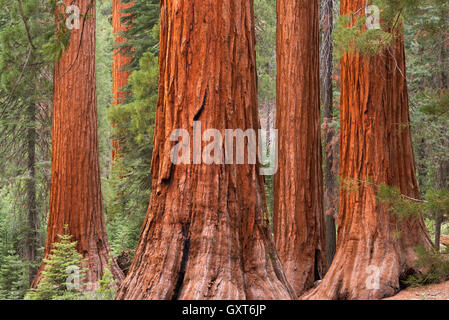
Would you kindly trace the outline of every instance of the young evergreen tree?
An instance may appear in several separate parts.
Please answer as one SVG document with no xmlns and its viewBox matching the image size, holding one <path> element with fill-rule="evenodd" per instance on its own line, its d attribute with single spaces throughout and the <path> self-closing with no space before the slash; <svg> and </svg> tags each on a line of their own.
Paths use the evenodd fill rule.
<svg viewBox="0 0 449 320">
<path fill-rule="evenodd" d="M 22 299 L 29 285 L 28 276 L 28 271 L 26 267 L 23 263 L 23 260 L 13 249 L 5 250 L 7 248 L 0 248 L 2 252 L 0 254 L 0 300 L 15 300 Z"/>
<path fill-rule="evenodd" d="M 67 295 L 70 290 L 77 291 L 73 294 L 69 294 L 68 298 L 73 299 L 81 295 L 83 285 L 82 281 L 86 274 L 87 269 L 81 268 L 84 263 L 82 254 L 76 250 L 77 242 L 72 240 L 72 235 L 67 233 L 69 229 L 66 224 L 64 234 L 58 235 L 59 240 L 53 244 L 51 253 L 48 256 L 48 258 L 43 260 L 44 266 L 41 277 L 42 277 L 36 288 L 29 291 L 25 297 L 26 300 L 51 300 L 60 299 Z"/>
</svg>

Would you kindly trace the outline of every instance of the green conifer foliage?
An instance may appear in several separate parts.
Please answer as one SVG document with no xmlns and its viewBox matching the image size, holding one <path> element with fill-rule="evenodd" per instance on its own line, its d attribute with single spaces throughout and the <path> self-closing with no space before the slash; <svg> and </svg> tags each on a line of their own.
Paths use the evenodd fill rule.
<svg viewBox="0 0 449 320">
<path fill-rule="evenodd" d="M 2 252 L 0 255 L 0 300 L 13 300 L 22 299 L 28 287 L 27 274 L 27 269 L 24 265 L 22 260 L 20 256 L 13 250 L 9 250 L 6 252 Z"/>
<path fill-rule="evenodd" d="M 110 198 L 105 202 L 109 203 L 108 210 L 109 222 L 108 226 L 112 251 L 117 255 L 123 249 L 132 249 L 136 247 L 142 222 L 146 212 L 148 200 L 151 192 L 151 176 L 150 169 L 153 147 L 152 141 L 154 132 L 158 79 L 158 58 L 153 54 L 147 51 L 140 60 L 139 69 L 130 74 L 129 81 L 134 97 L 134 101 L 113 107 L 108 110 L 109 122 L 117 124 L 113 135 L 118 139 L 120 146 L 120 157 L 114 165 L 110 180 L 113 191 L 109 193 Z"/>
<path fill-rule="evenodd" d="M 48 259 L 44 259 L 45 265 L 42 275 L 42 279 L 36 289 L 31 289 L 25 297 L 25 299 L 34 300 L 51 300 L 60 299 L 68 296 L 72 299 L 80 295 L 84 286 L 82 282 L 86 269 L 82 268 L 83 260 L 81 255 L 76 249 L 77 241 L 71 241 L 72 235 L 67 234 L 59 235 L 60 241 L 53 244 L 54 248 Z M 68 291 L 74 291 L 74 293 L 68 293 Z"/>
<path fill-rule="evenodd" d="M 145 53 L 151 52 L 157 55 L 159 48 L 159 26 L 160 4 L 160 0 L 121 0 L 125 4 L 133 2 L 133 6 L 127 9 L 123 10 L 123 13 L 129 13 L 129 15 L 123 18 L 122 23 L 133 27 L 123 32 L 123 38 L 128 40 L 127 41 L 118 45 L 118 48 L 124 48 L 122 50 L 133 57 L 132 60 L 126 69 L 130 71 L 138 70 L 140 62 L 140 60 Z"/>
</svg>

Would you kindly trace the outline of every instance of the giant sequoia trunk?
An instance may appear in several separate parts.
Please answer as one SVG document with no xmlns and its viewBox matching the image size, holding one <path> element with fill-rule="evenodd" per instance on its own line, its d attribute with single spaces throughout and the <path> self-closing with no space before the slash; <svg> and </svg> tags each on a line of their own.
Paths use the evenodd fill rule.
<svg viewBox="0 0 449 320">
<path fill-rule="evenodd" d="M 323 212 L 320 125 L 319 34 L 319 6 L 317 0 L 300 2 L 288 0 L 279 0 L 277 4 L 277 125 L 279 132 L 279 169 L 274 180 L 274 230 L 276 246 L 288 279 L 298 295 L 312 286 L 315 280 L 321 279 L 326 270 L 327 262 L 325 252 L 325 228 Z"/>
<path fill-rule="evenodd" d="M 54 243 L 59 240 L 58 234 L 64 234 L 64 226 L 68 224 L 68 231 L 73 236 L 72 240 L 77 241 L 77 249 L 87 261 L 85 265 L 88 269 L 85 281 L 93 284 L 94 289 L 97 281 L 101 279 L 105 268 L 110 268 L 114 276 L 117 281 L 121 282 L 123 275 L 113 258 L 110 267 L 108 262 L 111 257 L 107 239 L 103 211 L 100 181 L 99 156 L 99 150 L 97 133 L 95 39 L 95 1 L 82 0 L 73 2 L 79 7 L 82 14 L 94 15 L 85 20 L 81 19 L 79 30 L 72 29 L 69 46 L 55 66 L 54 79 L 52 139 L 52 158 L 50 198 L 50 209 L 44 258 L 48 258 Z M 38 274 L 31 285 L 35 288 L 41 279 L 44 264 L 42 264 Z M 67 5 L 71 4 L 72 0 L 65 0 Z"/>
<path fill-rule="evenodd" d="M 398 187 L 401 193 L 410 197 L 417 198 L 418 194 L 409 124 L 408 95 L 405 74 L 405 59 L 403 39 L 399 36 L 389 51 L 372 58 L 360 56 L 356 54 L 346 54 L 341 62 L 341 108 L 340 191 L 337 250 L 334 260 L 327 274 L 320 285 L 304 298 L 309 299 L 375 299 L 392 295 L 400 289 L 400 278 L 414 271 L 414 261 L 416 257 L 414 247 L 421 244 L 427 246 L 431 245 L 428 233 L 421 218 L 400 219 L 390 212 L 387 207 L 376 201 L 376 185 L 383 183 Z M 365 5 L 365 0 L 341 0 L 341 14 L 347 14 L 356 11 Z"/>
<path fill-rule="evenodd" d="M 263 183 L 257 165 L 247 164 L 173 164 L 170 159 L 170 152 L 174 144 L 168 140 L 173 129 L 187 129 L 192 137 L 193 121 L 201 121 L 202 129 L 216 128 L 224 135 L 224 129 L 258 129 L 255 47 L 253 0 L 214 0 L 192 1 L 161 1 L 161 31 L 159 89 L 152 165 L 153 183 L 151 201 L 131 268 L 117 295 L 117 299 L 289 299 L 293 297 L 293 292 L 285 277 L 269 231 Z"/>
<path fill-rule="evenodd" d="M 132 59 L 133 58 L 127 55 L 129 49 L 123 48 L 118 48 L 114 50 L 112 71 L 113 91 L 113 105 L 120 105 L 129 93 L 124 87 L 128 84 L 128 79 L 130 72 L 122 69 L 129 64 Z M 122 24 L 121 19 L 127 15 L 121 11 L 130 8 L 134 3 L 123 4 L 120 0 L 113 0 L 112 15 L 112 19 L 113 31 L 115 35 L 115 43 L 118 45 L 126 41 L 120 33 L 126 31 L 129 26 Z M 119 142 L 115 139 L 113 139 L 112 144 L 113 149 L 112 152 L 112 158 L 113 160 L 117 158 L 119 150 Z"/>
</svg>

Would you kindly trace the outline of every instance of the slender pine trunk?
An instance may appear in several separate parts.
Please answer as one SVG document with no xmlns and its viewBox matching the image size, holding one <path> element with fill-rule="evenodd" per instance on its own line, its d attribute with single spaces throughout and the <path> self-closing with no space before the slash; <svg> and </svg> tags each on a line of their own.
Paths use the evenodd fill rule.
<svg viewBox="0 0 449 320">
<path fill-rule="evenodd" d="M 333 83 L 332 79 L 333 71 L 333 41 L 332 37 L 333 27 L 333 0 L 324 0 L 322 12 L 322 18 L 323 38 L 321 47 L 322 89 L 323 120 L 325 124 L 324 128 L 325 132 L 324 151 L 324 200 L 326 233 L 326 252 L 329 266 L 331 264 L 336 250 L 336 229 L 335 218 L 337 215 L 337 204 L 338 194 L 336 186 L 335 159 L 335 150 L 334 141 L 335 131 L 330 126 L 334 116 L 333 103 Z"/>
<path fill-rule="evenodd" d="M 31 283 L 35 276 L 38 268 L 35 266 L 36 260 L 36 252 L 38 245 L 38 217 L 36 195 L 36 152 L 37 134 L 35 125 L 36 117 L 36 106 L 34 102 L 29 102 L 26 113 L 27 117 L 27 123 L 28 127 L 27 132 L 27 165 L 28 177 L 25 188 L 26 189 L 27 207 L 27 223 L 26 254 L 29 265 L 29 279 Z"/>
</svg>

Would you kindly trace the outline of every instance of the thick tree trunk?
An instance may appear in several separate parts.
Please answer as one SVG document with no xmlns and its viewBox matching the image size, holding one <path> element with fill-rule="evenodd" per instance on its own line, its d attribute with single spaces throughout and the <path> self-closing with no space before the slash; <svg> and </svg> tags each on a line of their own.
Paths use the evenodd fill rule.
<svg viewBox="0 0 449 320">
<path fill-rule="evenodd" d="M 417 199 L 418 194 L 409 124 L 408 94 L 405 74 L 405 58 L 403 40 L 400 36 L 389 51 L 372 58 L 364 57 L 354 54 L 346 54 L 341 62 L 341 110 L 340 193 L 337 250 L 334 260 L 326 276 L 318 287 L 305 296 L 306 299 L 377 299 L 392 295 L 400 289 L 400 278 L 414 271 L 415 247 L 422 244 L 430 248 L 431 242 L 422 219 L 399 219 L 383 205 L 376 201 L 376 185 L 383 183 L 398 187 L 403 194 Z M 341 14 L 354 12 L 365 5 L 365 0 L 341 0 Z"/>
<path fill-rule="evenodd" d="M 333 0 L 323 0 L 322 17 L 323 39 L 321 47 L 322 87 L 322 94 L 323 114 L 325 142 L 324 147 L 324 200 L 326 233 L 326 252 L 329 266 L 331 264 L 336 250 L 336 231 L 335 218 L 337 215 L 337 202 L 338 198 L 336 184 L 336 177 L 334 165 L 335 158 L 334 154 L 335 146 L 334 140 L 335 132 L 330 126 L 334 116 L 333 107 L 333 87 L 332 83 L 333 67 L 333 42 L 332 38 L 333 26 Z"/>
<path fill-rule="evenodd" d="M 202 131 L 214 127 L 224 136 L 224 129 L 258 129 L 254 20 L 252 0 L 214 0 L 192 1 L 161 1 L 161 31 L 159 89 L 152 166 L 153 184 L 150 204 L 132 266 L 117 295 L 117 299 L 289 299 L 293 297 L 293 292 L 285 277 L 269 231 L 263 181 L 257 165 L 247 164 L 172 164 L 170 154 L 174 143 L 168 139 L 174 129 L 186 129 L 192 135 L 193 121 L 201 121 Z"/>
<path fill-rule="evenodd" d="M 279 168 L 274 180 L 274 228 L 275 242 L 288 279 L 298 295 L 311 287 L 315 281 L 323 277 L 327 267 L 325 248 L 325 226 L 324 221 L 321 159 L 319 53 L 319 4 L 317 0 L 300 2 L 287 0 L 279 0 L 277 4 L 277 100 L 276 120 L 279 133 Z"/>
<path fill-rule="evenodd" d="M 27 225 L 26 254 L 29 264 L 29 279 L 31 283 L 35 276 L 37 271 L 37 269 L 35 265 L 36 261 L 38 242 L 38 234 L 37 230 L 38 226 L 38 217 L 36 195 L 36 170 L 35 166 L 36 162 L 36 152 L 37 134 L 35 126 L 36 116 L 36 106 L 34 102 L 30 102 L 27 109 L 27 121 L 29 126 L 27 130 L 27 160 L 28 178 L 26 182 L 27 212 Z"/>
<path fill-rule="evenodd" d="M 54 76 L 52 154 L 52 168 L 50 198 L 50 209 L 44 258 L 48 258 L 54 242 L 58 241 L 58 234 L 64 234 L 64 226 L 68 225 L 68 230 L 77 244 L 77 249 L 87 260 L 85 265 L 88 269 L 85 281 L 92 284 L 93 290 L 101 278 L 105 268 L 110 268 L 115 278 L 119 283 L 123 278 L 123 274 L 110 254 L 107 238 L 103 210 L 100 181 L 99 155 L 97 129 L 96 90 L 95 47 L 95 1 L 81 0 L 72 3 L 79 6 L 81 13 L 92 15 L 86 19 L 81 18 L 80 30 L 72 29 L 69 46 L 55 66 Z M 42 276 L 43 263 L 38 273 L 31 286 L 36 287 Z M 65 0 L 67 5 L 71 4 L 72 0 Z M 111 267 L 107 262 L 111 259 Z"/>
<path fill-rule="evenodd" d="M 128 56 L 126 50 L 118 48 L 114 50 L 112 71 L 113 85 L 113 105 L 120 105 L 129 94 L 130 93 L 123 88 L 128 84 L 128 79 L 130 72 L 122 69 L 129 64 L 133 57 Z M 133 6 L 133 3 L 124 4 L 119 0 L 113 0 L 112 15 L 112 19 L 113 31 L 115 35 L 115 42 L 117 45 L 127 41 L 119 33 L 125 31 L 130 27 L 121 23 L 121 18 L 127 15 L 121 11 L 129 8 Z M 112 159 L 114 160 L 117 158 L 119 150 L 119 142 L 115 139 L 112 140 Z"/>
</svg>

